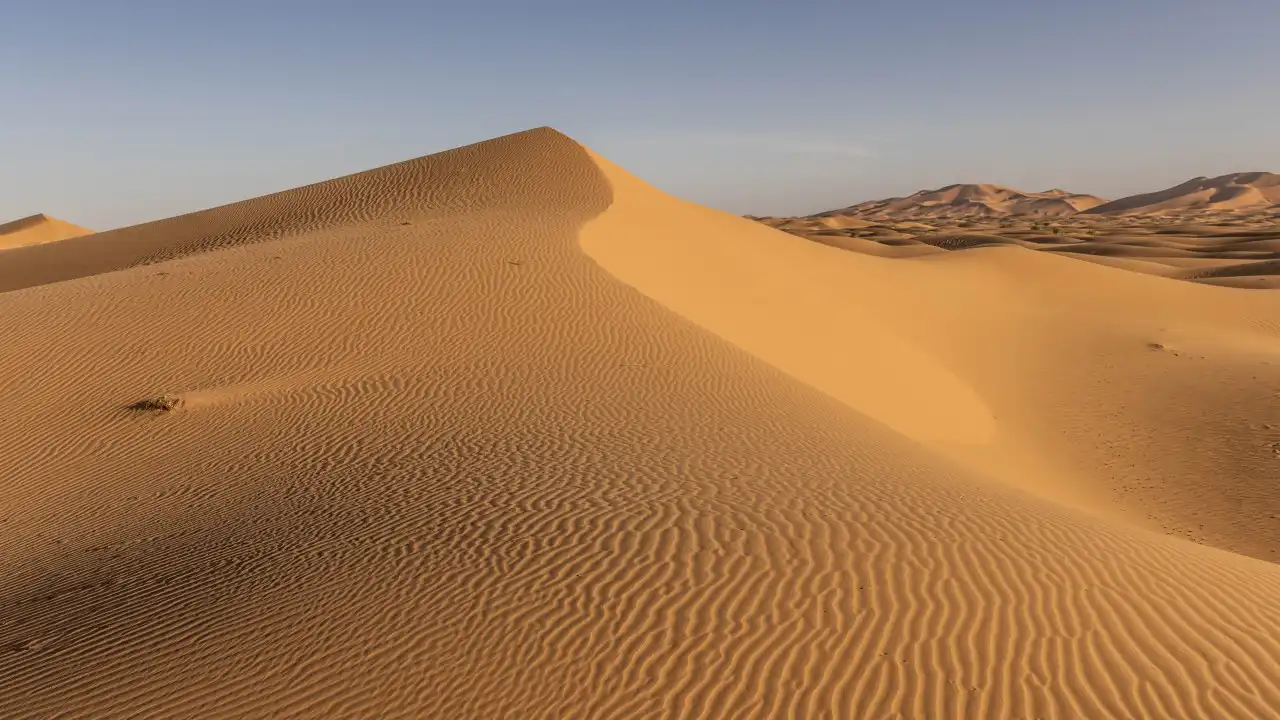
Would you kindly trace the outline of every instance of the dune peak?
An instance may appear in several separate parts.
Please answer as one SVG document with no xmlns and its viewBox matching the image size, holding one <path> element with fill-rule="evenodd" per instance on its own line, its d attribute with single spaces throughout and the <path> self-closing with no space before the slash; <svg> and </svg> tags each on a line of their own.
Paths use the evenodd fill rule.
<svg viewBox="0 0 1280 720">
<path fill-rule="evenodd" d="M 1133 195 L 1094 207 L 1086 212 L 1101 215 L 1137 215 L 1167 213 L 1184 214 L 1193 213 L 1232 212 L 1268 207 L 1280 201 L 1280 174 L 1257 171 L 1223 174 L 1216 177 L 1199 176 L 1164 190 Z"/>
<path fill-rule="evenodd" d="M 0 224 L 0 250 L 51 243 L 92 234 L 93 231 L 41 213 Z"/>
<path fill-rule="evenodd" d="M 951 184 L 934 190 L 921 190 L 907 196 L 865 202 L 844 208 L 824 212 L 810 217 L 841 217 L 892 220 L 923 220 L 931 218 L 997 217 L 1014 215 L 1051 217 L 1069 215 L 1105 202 L 1103 199 L 1088 195 L 1072 193 L 1057 189 L 1044 192 L 1030 192 L 993 184 L 977 183 Z"/>
</svg>

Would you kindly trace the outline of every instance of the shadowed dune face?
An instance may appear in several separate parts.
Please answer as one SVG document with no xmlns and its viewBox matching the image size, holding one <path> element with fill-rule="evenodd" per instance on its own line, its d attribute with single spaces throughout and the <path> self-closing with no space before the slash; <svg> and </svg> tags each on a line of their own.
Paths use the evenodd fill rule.
<svg viewBox="0 0 1280 720">
<path fill-rule="evenodd" d="M 1136 407 L 1169 373 L 1134 374 L 1161 341 L 1167 370 L 1178 352 L 1210 358 L 1175 375 L 1182 383 L 1217 368 L 1234 380 L 1267 356 L 1280 325 L 1266 295 L 1173 283 L 1036 253 L 934 251 L 910 261 L 840 251 L 666 197 L 559 134 L 545 128 L 257 200 L 107 234 L 88 261 L 78 240 L 5 257 L 0 313 L 20 320 L 0 347 L 0 386 L 10 402 L 0 422 L 0 715 L 123 717 L 1263 717 L 1280 705 L 1280 570 L 1273 564 L 1168 537 L 1058 503 L 1055 483 L 1090 477 L 1094 455 L 1063 452 L 1111 412 L 1103 431 L 1149 420 L 1100 401 L 1124 379 Z M 1074 392 L 1065 441 L 1048 435 L 1054 401 Z M 1144 452 L 1112 454 L 1140 466 L 1175 439 L 1151 431 Z M 1058 374 L 1052 397 L 1026 392 L 1042 380 L 1037 362 Z M 1218 521 L 1264 518 L 1200 503 Z M 135 402 L 163 397 L 167 410 L 129 410 Z M 1062 289 L 1089 280 L 1097 287 L 1084 299 Z M 1240 416 L 1264 409 L 1226 394 Z M 1113 312 L 1132 296 L 1135 316 Z M 1066 322 L 1070 306 L 1093 321 Z M 1001 351 L 1016 336 L 1024 354 Z"/>
<path fill-rule="evenodd" d="M 0 250 L 8 250 L 16 248 L 40 245 L 91 234 L 92 231 L 42 214 L 38 214 L 0 225 Z"/>
</svg>

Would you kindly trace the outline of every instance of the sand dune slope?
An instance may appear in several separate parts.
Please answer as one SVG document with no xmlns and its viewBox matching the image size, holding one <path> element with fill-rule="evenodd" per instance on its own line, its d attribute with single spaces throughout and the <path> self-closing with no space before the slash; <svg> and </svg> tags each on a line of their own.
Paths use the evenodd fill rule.
<svg viewBox="0 0 1280 720">
<path fill-rule="evenodd" d="M 331 232 L 345 236 L 354 230 L 390 227 L 423 210 L 430 195 L 430 219 L 437 221 L 449 216 L 471 212 L 473 207 L 508 202 L 501 188 L 492 187 L 494 182 L 506 182 L 486 175 L 494 169 L 473 167 L 465 152 L 451 162 L 410 161 L 385 168 L 194 213 L 53 244 L 19 248 L 6 255 L 6 264 L 21 268 L 21 272 L 0 272 L 0 292 L 151 264 L 217 249 L 304 236 L 312 238 Z"/>
<path fill-rule="evenodd" d="M 1237 210 L 1247 208 L 1266 208 L 1280 202 L 1280 175 L 1263 172 L 1245 172 L 1225 175 L 1213 178 L 1199 177 L 1165 190 L 1122 198 L 1087 210 L 1090 214 L 1132 214 L 1219 210 Z"/>
<path fill-rule="evenodd" d="M 1056 412 L 1020 385 L 1044 380 L 998 344 L 1039 323 L 1045 330 L 1026 339 L 1030 364 L 1069 350 L 1060 394 L 1098 398 L 1117 389 L 1104 364 L 1166 363 L 1126 391 L 1143 398 L 1166 369 L 1183 383 L 1215 370 L 1231 378 L 1273 356 L 1277 307 L 1239 299 L 1266 296 L 1147 277 L 1010 247 L 891 260 L 840 251 L 666 197 L 555 132 L 543 129 L 155 225 L 115 231 L 91 258 L 64 270 L 85 247 L 72 240 L 0 265 L 0 314 L 15 319 L 0 347 L 0 498 L 0 716 L 500 718 L 805 717 L 1268 717 L 1280 707 L 1280 566 L 1154 533 L 1052 500 L 1059 466 L 1019 479 L 1029 449 L 1062 450 L 1039 436 Z M 1177 372 L 1171 355 L 1125 344 L 1195 303 L 1210 303 L 1170 329 L 1165 345 L 1203 358 Z M 1104 289 L 1078 313 L 1110 321 L 1065 322 L 1075 296 L 1046 280 L 1088 278 Z M 166 392 L 182 402 L 173 412 L 131 411 L 127 405 Z M 969 284 L 993 317 L 976 316 L 950 293 Z M 1066 417 L 1074 432 L 1100 420 L 1082 399 Z M 1151 420 L 1119 412 L 1102 433 Z M 1124 320 L 1123 300 L 1136 298 L 1138 320 Z M 986 466 L 968 454 L 974 447 L 995 453 Z"/>
<path fill-rule="evenodd" d="M 0 250 L 39 245 L 91 234 L 93 231 L 42 214 L 38 214 L 0 225 Z"/>
<path fill-rule="evenodd" d="M 1103 199 L 1089 195 L 1071 193 L 1057 189 L 1041 192 L 1027 192 L 992 184 L 956 184 L 933 190 L 922 190 L 905 197 L 865 202 L 838 210 L 821 213 L 813 218 L 852 218 L 907 219 L 1024 216 L 1048 217 L 1069 215 L 1106 203 Z"/>
<path fill-rule="evenodd" d="M 953 236 L 960 251 L 894 259 L 796 239 L 662 195 L 614 168 L 614 187 L 623 186 L 610 212 L 589 228 L 588 247 L 609 248 L 607 268 L 665 305 L 825 393 L 985 475 L 1091 511 L 1271 561 L 1280 561 L 1280 494 L 1275 482 L 1280 457 L 1280 297 L 1183 283 L 1068 259 L 1074 255 L 1030 251 L 996 236 Z M 606 218 L 624 218 L 606 231 L 591 230 Z"/>
</svg>

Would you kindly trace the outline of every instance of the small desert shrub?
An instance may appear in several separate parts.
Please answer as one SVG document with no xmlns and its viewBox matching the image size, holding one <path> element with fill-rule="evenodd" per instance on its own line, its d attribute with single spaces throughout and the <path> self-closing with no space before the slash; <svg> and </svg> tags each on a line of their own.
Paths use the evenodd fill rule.
<svg viewBox="0 0 1280 720">
<path fill-rule="evenodd" d="M 167 412 L 174 410 L 182 404 L 182 400 L 178 396 L 169 394 L 163 394 L 158 396 L 141 400 L 129 406 L 129 409 L 137 411 L 144 411 Z"/>
</svg>

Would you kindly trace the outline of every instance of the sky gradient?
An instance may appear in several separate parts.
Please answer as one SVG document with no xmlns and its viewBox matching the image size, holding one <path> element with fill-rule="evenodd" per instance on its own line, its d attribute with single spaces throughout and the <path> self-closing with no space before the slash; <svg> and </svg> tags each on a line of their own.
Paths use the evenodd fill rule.
<svg viewBox="0 0 1280 720">
<path fill-rule="evenodd" d="M 1273 0 L 1141 0 L 1058 3 L 929 0 L 903 3 L 648 0 L 644 2 L 470 0 L 466 2 L 124 1 L 0 1 L 0 222 L 41 211 L 98 231 L 156 219 L 342 175 L 535 126 L 552 125 L 670 193 L 736 213 L 802 214 L 958 182 L 992 182 L 1034 191 L 1055 187 L 1113 197 L 1160 189 L 1197 176 L 1280 168 L 1280 3 Z"/>
</svg>

